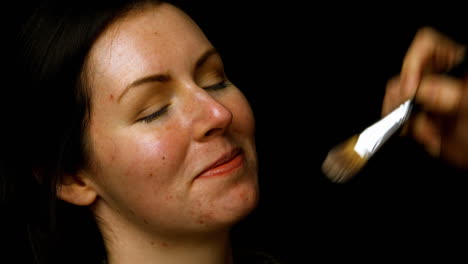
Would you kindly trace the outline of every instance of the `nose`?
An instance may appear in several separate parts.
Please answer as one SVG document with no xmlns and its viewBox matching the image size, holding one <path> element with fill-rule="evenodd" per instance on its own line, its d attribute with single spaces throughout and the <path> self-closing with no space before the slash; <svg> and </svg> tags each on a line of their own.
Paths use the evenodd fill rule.
<svg viewBox="0 0 468 264">
<path fill-rule="evenodd" d="M 218 100 L 205 91 L 203 90 L 195 96 L 196 103 L 194 113 L 193 125 L 194 137 L 199 141 L 205 141 L 217 136 L 222 135 L 226 132 L 227 128 L 231 125 L 233 119 L 233 115 L 229 108 L 227 107 Z"/>
</svg>

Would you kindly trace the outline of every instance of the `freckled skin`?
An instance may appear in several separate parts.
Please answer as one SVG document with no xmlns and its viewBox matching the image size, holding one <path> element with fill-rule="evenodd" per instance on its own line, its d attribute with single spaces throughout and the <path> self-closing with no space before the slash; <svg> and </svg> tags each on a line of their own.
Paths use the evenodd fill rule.
<svg viewBox="0 0 468 264">
<path fill-rule="evenodd" d="M 212 55 L 200 69 L 195 69 L 196 62 L 206 50 L 212 49 L 212 45 L 197 26 L 184 13 L 169 5 L 164 4 L 142 11 L 135 11 L 111 25 L 100 37 L 92 48 L 87 64 L 91 90 L 91 116 L 88 128 L 93 166 L 85 170 L 99 195 L 93 209 L 96 216 L 104 220 L 117 236 L 122 228 L 128 237 L 135 234 L 148 237 L 148 241 L 169 241 L 181 236 L 197 236 L 207 233 L 225 232 L 254 208 L 258 200 L 257 163 L 254 139 L 254 117 L 247 100 L 238 88 L 232 85 L 217 91 L 202 89 L 219 81 L 210 79 L 223 67 L 217 55 Z M 243 166 L 224 175 L 210 179 L 197 179 L 198 174 L 234 147 L 241 149 L 244 156 Z M 153 84 L 131 89 L 122 98 L 118 98 L 128 84 L 142 77 L 157 73 L 170 74 L 170 82 Z M 143 110 L 150 114 L 169 103 L 168 111 L 149 123 L 137 121 L 138 114 Z"/>
</svg>

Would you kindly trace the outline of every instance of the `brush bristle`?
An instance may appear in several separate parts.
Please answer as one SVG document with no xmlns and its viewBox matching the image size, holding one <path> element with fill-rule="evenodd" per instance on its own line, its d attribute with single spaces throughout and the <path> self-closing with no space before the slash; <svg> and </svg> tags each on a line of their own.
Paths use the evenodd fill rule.
<svg viewBox="0 0 468 264">
<path fill-rule="evenodd" d="M 325 160 L 322 165 L 322 170 L 325 175 L 333 182 L 339 183 L 343 183 L 348 181 L 357 174 L 360 170 L 365 164 L 367 160 L 363 158 L 353 150 L 358 138 L 357 134 L 346 141 L 330 150 Z"/>
</svg>

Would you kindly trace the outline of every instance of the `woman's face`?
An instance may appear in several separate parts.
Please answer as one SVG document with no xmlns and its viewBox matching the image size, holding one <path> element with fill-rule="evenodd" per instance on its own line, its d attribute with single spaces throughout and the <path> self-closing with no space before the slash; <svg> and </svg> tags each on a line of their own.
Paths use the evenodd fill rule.
<svg viewBox="0 0 468 264">
<path fill-rule="evenodd" d="M 256 206 L 258 193 L 257 184 L 257 163 L 254 139 L 254 118 L 246 98 L 225 76 L 221 58 L 196 24 L 180 10 L 168 4 L 163 4 L 133 11 L 110 26 L 95 43 L 88 57 L 85 73 L 91 91 L 91 115 L 88 129 L 88 139 L 92 164 L 84 173 L 88 175 L 99 196 L 93 209 L 96 215 L 114 226 L 124 223 L 142 230 L 164 234 L 225 229 L 247 214 Z"/>
</svg>

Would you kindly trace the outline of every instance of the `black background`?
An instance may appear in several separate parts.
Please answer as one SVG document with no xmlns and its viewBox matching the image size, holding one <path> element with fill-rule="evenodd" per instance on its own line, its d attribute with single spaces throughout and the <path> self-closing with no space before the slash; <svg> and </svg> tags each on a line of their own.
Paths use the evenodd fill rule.
<svg viewBox="0 0 468 264">
<path fill-rule="evenodd" d="M 416 31 L 423 26 L 431 26 L 461 42 L 468 43 L 468 24 L 461 5 L 439 4 L 410 7 L 396 3 L 362 4 L 321 3 L 309 4 L 299 1 L 275 2 L 203 1 L 207 6 L 197 5 L 203 15 L 194 17 L 223 56 L 227 73 L 232 81 L 246 94 L 254 110 L 257 122 L 257 139 L 260 169 L 261 198 L 259 208 L 233 230 L 234 241 L 241 245 L 258 247 L 273 253 L 290 263 L 303 263 L 342 260 L 400 261 L 407 260 L 466 259 L 467 239 L 467 175 L 428 155 L 423 148 L 409 138 L 396 138 L 382 148 L 353 181 L 345 184 L 331 184 L 320 169 L 328 150 L 336 144 L 359 132 L 379 118 L 387 80 L 399 72 L 404 55 Z"/>
<path fill-rule="evenodd" d="M 229 78 L 244 92 L 251 103 L 257 122 L 257 147 L 260 163 L 259 174 L 261 193 L 259 208 L 233 229 L 233 241 L 238 246 L 253 247 L 265 250 L 290 263 L 320 263 L 341 260 L 362 261 L 441 260 L 445 263 L 450 258 L 467 259 L 467 226 L 468 178 L 466 174 L 430 157 L 411 138 L 397 138 L 383 148 L 351 182 L 344 184 L 331 184 L 322 173 L 320 167 L 329 149 L 377 120 L 380 116 L 381 105 L 387 80 L 399 72 L 404 54 L 418 28 L 425 26 L 433 26 L 457 40 L 468 43 L 468 23 L 462 5 L 426 4 L 411 8 L 405 4 L 387 1 L 376 4 L 294 1 L 204 1 L 181 1 L 221 53 Z"/>
</svg>

